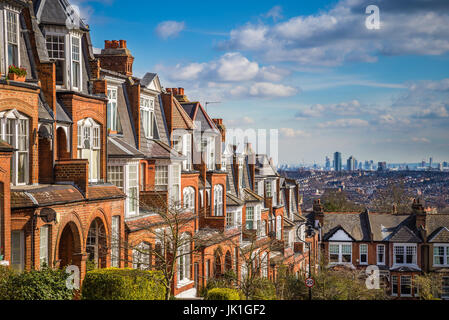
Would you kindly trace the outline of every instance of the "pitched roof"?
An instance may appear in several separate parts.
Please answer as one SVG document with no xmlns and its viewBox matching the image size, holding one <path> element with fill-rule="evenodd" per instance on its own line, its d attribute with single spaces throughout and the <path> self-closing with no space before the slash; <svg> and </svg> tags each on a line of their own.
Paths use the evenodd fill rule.
<svg viewBox="0 0 449 320">
<path fill-rule="evenodd" d="M 370 241 L 369 228 L 367 224 L 362 217 L 362 213 L 324 213 L 322 232 L 323 230 L 323 238 L 327 238 L 331 236 L 338 228 L 344 229 L 351 237 L 357 241 Z"/>
<path fill-rule="evenodd" d="M 233 206 L 242 206 L 244 205 L 244 201 L 243 201 L 234 195 L 228 192 L 226 194 L 226 205 L 230 207 Z"/>
<path fill-rule="evenodd" d="M 88 28 L 76 12 L 71 12 L 69 17 L 68 13 L 70 5 L 69 1 L 63 0 L 41 0 L 39 1 L 35 1 L 35 12 L 36 16 L 40 23 L 54 25 L 59 25 L 66 26 L 67 19 L 70 19 L 75 26 L 79 21 L 79 29 L 87 31 Z"/>
<path fill-rule="evenodd" d="M 137 158 L 139 157 L 143 158 L 144 154 L 138 150 L 133 146 L 129 144 L 122 139 L 118 137 L 108 137 L 108 156 L 112 157 L 125 158 Z"/>
<path fill-rule="evenodd" d="M 400 225 L 393 233 L 389 239 L 390 242 L 415 243 L 422 242 L 420 238 L 409 228 L 405 225 Z"/>
<path fill-rule="evenodd" d="M 199 122 L 201 126 L 202 127 L 197 129 L 201 129 L 201 133 L 207 130 L 211 130 L 211 129 L 217 132 L 219 132 L 219 131 L 215 124 L 203 108 L 199 102 L 180 102 L 180 103 L 182 107 L 189 116 L 195 123 Z"/>
<path fill-rule="evenodd" d="M 449 229 L 449 214 L 427 214 L 426 217 L 426 231 L 429 239 L 430 239 L 435 236 L 437 232 L 441 230 L 443 228 Z"/>
<path fill-rule="evenodd" d="M 373 237 L 373 241 L 390 241 L 394 234 L 403 226 L 407 226 L 410 231 L 416 229 L 414 225 L 416 220 L 414 219 L 413 215 L 403 215 L 387 213 L 378 213 L 370 212 L 368 216 L 370 226 Z M 397 236 L 396 239 L 400 239 Z"/>
<path fill-rule="evenodd" d="M 264 198 L 255 193 L 251 190 L 247 188 L 245 188 L 243 189 L 244 193 L 244 198 L 246 202 L 259 202 L 264 201 Z"/>
<path fill-rule="evenodd" d="M 441 227 L 437 229 L 428 237 L 428 242 L 437 243 L 448 243 L 449 241 L 449 229 L 446 227 Z"/>
</svg>

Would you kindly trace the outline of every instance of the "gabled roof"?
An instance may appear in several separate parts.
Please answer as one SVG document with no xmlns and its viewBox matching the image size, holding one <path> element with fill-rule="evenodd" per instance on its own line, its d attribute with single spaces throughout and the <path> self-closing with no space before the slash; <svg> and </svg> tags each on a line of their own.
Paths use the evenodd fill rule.
<svg viewBox="0 0 449 320">
<path fill-rule="evenodd" d="M 448 243 L 449 241 L 449 229 L 445 227 L 441 227 L 437 229 L 428 237 L 428 242 L 437 243 Z"/>
<path fill-rule="evenodd" d="M 244 193 L 244 198 L 246 202 L 260 202 L 264 201 L 264 198 L 255 193 L 251 190 L 247 188 L 245 188 L 243 189 Z"/>
<path fill-rule="evenodd" d="M 398 231 L 401 226 L 407 226 L 409 230 L 415 230 L 415 220 L 413 215 L 384 213 L 378 213 L 370 212 L 368 216 L 369 223 L 373 237 L 373 241 L 390 241 L 391 237 Z"/>
<path fill-rule="evenodd" d="M 405 225 L 400 225 L 395 231 L 388 240 L 391 242 L 412 243 L 417 243 L 422 242 L 420 238 L 412 231 Z"/>
<path fill-rule="evenodd" d="M 346 240 L 351 241 L 356 241 L 359 239 L 356 239 L 347 231 L 340 225 L 338 225 L 325 234 L 323 238 L 324 241 L 330 240 L 335 235 L 339 234 L 340 238 L 342 235 L 346 236 L 347 239 L 343 239 L 346 241 Z M 331 240 L 334 241 L 338 241 L 336 240 Z"/>
<path fill-rule="evenodd" d="M 369 227 L 366 222 L 363 218 L 361 213 L 325 213 L 323 219 L 323 225 L 322 230 L 323 238 L 327 238 L 340 228 L 344 230 L 356 241 L 370 241 Z"/>
<path fill-rule="evenodd" d="M 226 200 L 226 205 L 229 206 L 242 206 L 244 205 L 244 201 L 240 200 L 239 198 L 232 194 L 228 192 L 226 194 L 227 199 Z"/>
<path fill-rule="evenodd" d="M 82 20 L 78 13 L 71 9 L 71 5 L 68 1 L 64 0 L 38 0 L 34 2 L 35 15 L 38 21 L 43 24 L 66 26 L 66 22 L 69 21 L 75 26 L 79 25 L 80 30 L 88 31 L 89 30 L 85 23 Z"/>
<path fill-rule="evenodd" d="M 439 231 L 443 227 L 449 230 L 449 214 L 439 214 L 434 213 L 430 214 L 426 214 L 426 231 L 429 239 L 431 235 L 435 235 L 436 231 Z"/>
<path fill-rule="evenodd" d="M 211 119 L 199 102 L 180 102 L 181 105 L 185 111 L 194 122 L 199 122 L 201 126 L 201 132 L 205 131 L 206 130 L 213 130 L 217 132 L 219 132 L 219 131 L 215 124 Z"/>
<path fill-rule="evenodd" d="M 194 129 L 194 125 L 193 121 L 189 116 L 181 105 L 176 98 L 173 98 L 173 105 L 174 105 L 172 117 L 173 117 L 172 122 L 172 128 L 175 129 Z"/>
<path fill-rule="evenodd" d="M 161 90 L 161 86 L 159 78 L 157 74 L 155 73 L 151 73 L 147 72 L 141 80 L 140 82 L 142 86 L 148 89 L 153 90 L 160 92 Z"/>
</svg>

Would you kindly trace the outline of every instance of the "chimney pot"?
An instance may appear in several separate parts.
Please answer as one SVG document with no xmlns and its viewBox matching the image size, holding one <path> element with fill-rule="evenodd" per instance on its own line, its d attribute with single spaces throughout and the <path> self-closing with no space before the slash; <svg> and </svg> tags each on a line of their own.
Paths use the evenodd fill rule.
<svg viewBox="0 0 449 320">
<path fill-rule="evenodd" d="M 179 87 L 178 90 L 178 94 L 180 95 L 184 95 L 184 88 Z"/>
<path fill-rule="evenodd" d="M 172 91 L 173 89 L 173 94 L 176 95 L 178 95 L 178 88 L 173 88 Z"/>
<path fill-rule="evenodd" d="M 119 41 L 120 43 L 120 48 L 126 48 L 127 47 L 126 42 L 125 40 L 121 40 Z"/>
</svg>

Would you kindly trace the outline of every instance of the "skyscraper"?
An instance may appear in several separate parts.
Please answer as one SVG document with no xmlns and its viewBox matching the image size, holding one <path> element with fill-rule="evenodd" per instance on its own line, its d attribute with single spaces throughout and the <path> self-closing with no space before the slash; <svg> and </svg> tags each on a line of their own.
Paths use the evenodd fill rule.
<svg viewBox="0 0 449 320">
<path fill-rule="evenodd" d="M 342 156 L 340 152 L 335 152 L 334 155 L 334 167 L 335 171 L 339 172 L 342 171 Z"/>
<path fill-rule="evenodd" d="M 354 171 L 356 169 L 355 164 L 356 161 L 354 157 L 352 156 L 350 156 L 347 161 L 347 164 L 346 169 L 349 171 Z"/>
<path fill-rule="evenodd" d="M 387 166 L 386 162 L 378 162 L 378 171 L 385 171 L 387 170 Z"/>
<path fill-rule="evenodd" d="M 433 159 L 434 158 L 430 157 L 429 162 L 429 168 L 432 168 L 433 163 Z"/>
<path fill-rule="evenodd" d="M 330 170 L 331 166 L 330 162 L 330 158 L 327 156 L 326 155 L 325 168 L 326 170 Z"/>
</svg>

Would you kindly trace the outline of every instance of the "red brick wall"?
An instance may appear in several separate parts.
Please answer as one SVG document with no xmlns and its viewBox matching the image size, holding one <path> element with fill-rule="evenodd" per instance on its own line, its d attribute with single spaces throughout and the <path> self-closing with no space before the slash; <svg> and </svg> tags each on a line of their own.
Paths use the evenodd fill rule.
<svg viewBox="0 0 449 320">
<path fill-rule="evenodd" d="M 127 83 L 126 89 L 128 94 L 129 102 L 131 110 L 132 118 L 136 132 L 137 138 L 137 148 L 140 149 L 141 124 L 140 117 L 140 92 L 141 90 L 140 83 L 137 83 L 133 85 Z"/>
<path fill-rule="evenodd" d="M 29 170 L 30 184 L 36 184 L 39 180 L 38 157 L 38 141 L 37 137 L 38 123 L 38 99 L 39 89 L 36 90 L 19 87 L 12 85 L 6 85 L 0 84 L 0 111 L 15 109 L 30 118 L 29 125 Z"/>
<path fill-rule="evenodd" d="M 54 171 L 55 178 L 55 182 L 74 182 L 77 187 L 83 192 L 86 198 L 88 198 L 88 167 L 89 165 L 88 160 L 71 160 L 60 160 L 56 161 Z"/>
<path fill-rule="evenodd" d="M 10 242 L 11 236 L 11 223 L 10 200 L 10 166 L 12 153 L 6 152 L 0 152 L 0 207 L 1 205 L 0 214 L 0 245 L 3 249 L 0 250 L 0 254 L 4 254 L 4 260 L 10 261 L 10 254 L 11 246 Z"/>
</svg>

